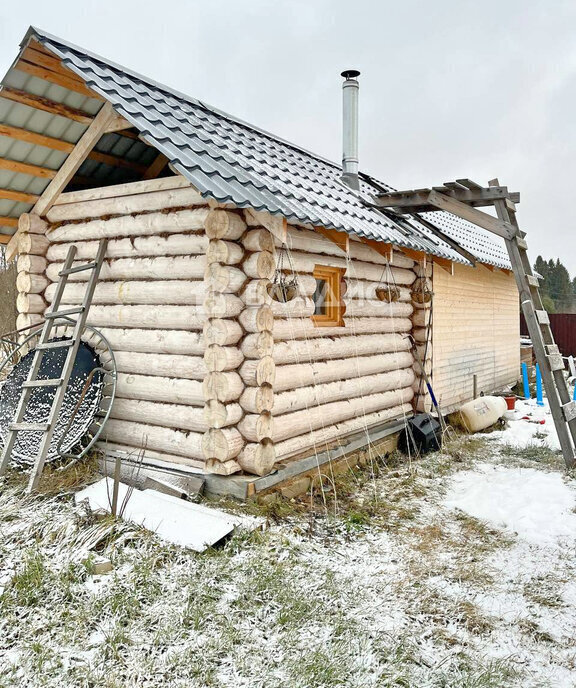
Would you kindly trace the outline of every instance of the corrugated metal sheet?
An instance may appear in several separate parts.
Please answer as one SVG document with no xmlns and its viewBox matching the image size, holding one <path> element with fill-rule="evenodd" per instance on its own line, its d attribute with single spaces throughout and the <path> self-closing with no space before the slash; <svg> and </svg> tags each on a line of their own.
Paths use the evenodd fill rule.
<svg viewBox="0 0 576 688">
<path fill-rule="evenodd" d="M 201 102 L 181 94 L 43 32 L 34 29 L 31 34 L 47 48 L 60 57 L 66 66 L 82 78 L 91 89 L 112 103 L 116 110 L 140 131 L 143 140 L 164 154 L 170 161 L 173 168 L 184 176 L 206 196 L 219 201 L 282 215 L 292 222 L 337 229 L 362 237 L 392 243 L 464 263 L 469 262 L 446 243 L 417 223 L 391 217 L 365 204 L 374 201 L 375 188 L 364 181 L 359 195 L 340 182 L 340 166 L 240 121 Z M 507 255 L 499 239 L 480 229 L 454 219 L 441 229 L 448 235 L 458 234 L 481 249 L 481 259 L 507 268 Z M 88 161 L 82 171 L 99 177 Z M 439 219 L 436 213 L 432 220 L 436 225 Z M 477 255 L 474 246 L 469 246 L 470 252 Z"/>
<path fill-rule="evenodd" d="M 0 97 L 0 123 L 57 139 L 75 145 L 86 129 L 88 125 Z M 87 97 L 18 70 L 16 61 L 1 82 L 3 87 L 15 88 L 79 110 L 90 116 L 96 115 L 102 104 L 102 100 Z M 67 157 L 68 153 L 14 139 L 7 136 L 0 136 L 0 158 L 58 170 Z M 141 141 L 107 133 L 95 146 L 94 150 L 122 157 L 145 166 L 149 165 L 158 153 Z M 142 177 L 132 171 L 88 159 L 77 172 L 80 176 L 93 178 L 107 184 L 129 181 Z M 0 188 L 40 195 L 51 179 L 0 169 Z M 29 211 L 34 204 L 0 199 L 0 216 L 17 218 L 21 213 Z M 12 234 L 16 229 L 2 226 L 0 222 L 0 233 Z"/>
</svg>

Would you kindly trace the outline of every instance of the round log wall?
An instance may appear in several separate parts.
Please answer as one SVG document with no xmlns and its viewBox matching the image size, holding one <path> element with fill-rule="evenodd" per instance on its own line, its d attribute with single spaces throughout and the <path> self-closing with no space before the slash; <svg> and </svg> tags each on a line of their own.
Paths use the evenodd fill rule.
<svg viewBox="0 0 576 688">
<path fill-rule="evenodd" d="M 117 355 L 119 373 L 117 399 L 105 435 L 106 447 L 135 452 L 145 447 L 147 455 L 227 476 L 240 470 L 259 475 L 269 474 L 277 460 L 322 451 L 345 435 L 367 429 L 410 412 L 417 388 L 415 363 L 406 334 L 412 332 L 422 348 L 428 334 L 429 310 L 412 301 L 411 290 L 417 267 L 412 259 L 395 251 L 389 266 L 381 254 L 359 241 L 350 241 L 349 256 L 317 231 L 288 227 L 287 244 L 291 261 L 284 260 L 284 269 L 293 264 L 299 283 L 298 297 L 285 304 L 272 301 L 267 292 L 276 267 L 279 241 L 249 212 L 207 205 L 204 198 L 180 182 L 180 186 L 135 193 L 130 185 L 99 198 L 98 191 L 66 194 L 48 214 L 49 225 L 25 215 L 26 232 L 22 234 L 18 267 L 19 327 L 38 322 L 54 296 L 58 274 L 71 244 L 77 245 L 77 264 L 95 258 L 99 239 L 109 239 L 107 255 L 94 296 L 88 322 L 103 331 Z M 316 327 L 312 321 L 315 265 L 346 268 L 345 327 Z M 88 273 L 72 274 L 61 301 L 70 306 L 81 302 Z M 399 299 L 391 303 L 378 300 L 377 288 L 388 285 L 396 287 Z"/>
<path fill-rule="evenodd" d="M 114 188 L 65 194 L 47 215 L 51 225 L 38 234 L 27 232 L 20 248 L 19 305 L 28 320 L 43 312 L 53 299 L 59 272 L 71 244 L 77 247 L 77 264 L 94 259 L 100 238 L 108 238 L 107 252 L 87 322 L 100 329 L 109 340 L 115 353 L 119 372 L 116 401 L 113 406 L 111 419 L 104 430 L 104 446 L 134 453 L 145 447 L 147 455 L 171 462 L 205 468 L 205 436 L 209 429 L 204 410 L 205 399 L 203 385 L 209 369 L 204 356 L 205 348 L 203 331 L 209 317 L 216 313 L 236 317 L 244 304 L 232 291 L 215 297 L 207 292 L 204 278 L 210 241 L 205 232 L 205 225 L 210 212 L 207 202 L 192 188 L 175 179 L 173 188 L 153 188 L 170 184 L 169 180 L 123 185 L 114 196 Z M 72 305 L 81 303 L 89 273 L 82 272 L 71 275 L 62 298 L 62 304 Z M 240 419 L 238 402 L 218 418 L 226 440 L 232 447 L 241 433 L 233 427 Z M 227 246 L 219 245 L 217 256 L 226 258 Z M 217 362 L 224 372 L 233 361 L 222 362 L 220 357 Z M 97 198 L 101 191 L 107 192 L 104 198 Z"/>
<path fill-rule="evenodd" d="M 338 246 L 317 232 L 289 227 L 287 241 L 290 260 L 284 260 L 284 268 L 292 264 L 299 283 L 299 296 L 287 304 L 276 303 L 264 296 L 274 315 L 273 342 L 250 334 L 243 342 L 246 359 L 241 371 L 246 387 L 240 401 L 247 412 L 238 427 L 248 441 L 253 442 L 269 438 L 274 444 L 276 460 L 322 451 L 338 442 L 342 436 L 371 427 L 411 412 L 415 381 L 414 362 L 409 339 L 405 336 L 413 330 L 414 310 L 410 290 L 416 277 L 414 260 L 395 250 L 389 265 L 383 256 L 366 244 L 351 239 L 348 258 Z M 346 268 L 346 282 L 344 327 L 316 327 L 310 317 L 314 311 L 312 296 L 316 284 L 312 274 L 316 265 Z M 262 413 L 264 403 L 257 386 L 262 379 L 270 379 L 273 390 L 273 405 L 269 416 Z M 385 286 L 398 287 L 399 299 L 391 304 L 377 299 L 376 288 Z M 261 364 L 270 355 L 274 366 Z"/>
</svg>

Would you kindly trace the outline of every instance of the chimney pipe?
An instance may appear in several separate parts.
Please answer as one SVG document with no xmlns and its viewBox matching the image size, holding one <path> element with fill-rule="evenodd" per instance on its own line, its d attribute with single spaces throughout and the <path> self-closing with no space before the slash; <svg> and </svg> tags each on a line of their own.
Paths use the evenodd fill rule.
<svg viewBox="0 0 576 688">
<path fill-rule="evenodd" d="M 343 138 L 342 181 L 354 190 L 359 190 L 358 163 L 358 99 L 359 85 L 356 77 L 360 75 L 360 71 L 351 69 L 340 73 L 345 80 L 343 84 Z"/>
</svg>

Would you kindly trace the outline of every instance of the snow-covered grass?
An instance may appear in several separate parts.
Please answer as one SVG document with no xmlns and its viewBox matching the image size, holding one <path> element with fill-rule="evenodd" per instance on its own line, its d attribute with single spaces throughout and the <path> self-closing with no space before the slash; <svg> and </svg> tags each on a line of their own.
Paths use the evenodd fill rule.
<svg viewBox="0 0 576 688">
<path fill-rule="evenodd" d="M 24 499 L 14 476 L 0 495 L 0 686 L 193 686 L 310 688 L 323 686 L 378 687 L 390 686 L 478 688 L 576 686 L 576 533 L 575 526 L 576 480 L 564 474 L 560 456 L 534 436 L 543 426 L 514 419 L 502 436 L 486 434 L 452 440 L 443 451 L 409 464 L 398 459 L 385 462 L 373 456 L 368 468 L 336 476 L 333 488 L 317 496 L 257 508 L 271 517 L 267 530 L 236 536 L 224 545 L 200 555 L 161 543 L 157 538 L 131 525 L 93 517 L 69 495 Z M 107 575 L 94 575 L 95 557 L 111 558 L 114 570 Z M 526 432 L 525 422 L 533 435 L 514 447 L 511 440 Z"/>
</svg>

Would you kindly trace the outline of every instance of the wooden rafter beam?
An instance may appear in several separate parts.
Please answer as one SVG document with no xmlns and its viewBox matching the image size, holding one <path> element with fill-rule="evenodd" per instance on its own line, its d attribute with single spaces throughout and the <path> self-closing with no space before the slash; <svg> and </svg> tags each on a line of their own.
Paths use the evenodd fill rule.
<svg viewBox="0 0 576 688">
<path fill-rule="evenodd" d="M 28 143 L 45 147 L 67 153 L 71 153 L 74 149 L 76 144 L 29 131 L 27 130 L 0 124 L 0 136 L 5 136 Z M 141 174 L 145 172 L 146 168 L 142 165 L 108 153 L 103 153 L 95 150 L 89 153 L 89 158 L 109 165 L 122 167 L 133 170 Z"/>
<path fill-rule="evenodd" d="M 86 112 L 43 97 L 32 94 L 22 90 L 9 87 L 3 87 L 0 91 L 0 97 L 25 105 L 32 108 L 41 110 L 52 114 L 61 116 L 74 121 L 86 124 L 90 124 L 94 118 Z"/>
<path fill-rule="evenodd" d="M 57 171 L 52 169 L 17 161 L 0 158 L 0 169 L 6 170 L 11 172 L 24 174 L 37 177 L 49 179 L 53 179 L 57 173 Z"/>
<path fill-rule="evenodd" d="M 0 244 L 8 244 L 12 237 L 12 235 L 2 234 L 0 234 Z"/>
<path fill-rule="evenodd" d="M 347 233 L 325 228 L 320 226 L 315 226 L 314 229 L 335 244 L 345 253 L 349 253 L 349 243 L 350 239 Z"/>
<path fill-rule="evenodd" d="M 424 266 L 429 261 L 433 262 L 450 274 L 454 274 L 454 268 L 451 260 L 438 256 L 431 255 L 424 252 L 405 247 L 397 246 L 403 253 L 417 262 L 422 263 Z"/>
<path fill-rule="evenodd" d="M 422 251 L 420 251 L 406 247 L 398 246 L 399 250 L 409 257 L 418 262 L 423 262 L 425 265 L 428 257 L 426 253 Z"/>
<path fill-rule="evenodd" d="M 520 194 L 516 192 L 509 192 L 507 187 L 496 187 L 486 188 L 480 187 L 471 189 L 455 184 L 447 183 L 443 186 L 430 189 L 421 189 L 413 191 L 391 192 L 379 195 L 379 206 L 399 209 L 403 208 L 424 207 L 429 204 L 429 195 L 431 191 L 439 193 L 475 207 L 491 205 L 497 200 L 509 199 L 515 202 L 519 202 Z"/>
<path fill-rule="evenodd" d="M 11 217 L 7 216 L 0 216 L 0 226 L 11 227 L 17 227 L 18 225 L 18 218 Z"/>
<path fill-rule="evenodd" d="M 72 178 L 105 131 L 111 120 L 116 116 L 111 104 L 105 102 L 89 127 L 85 132 L 34 206 L 31 212 L 43 217 L 53 205 L 55 200 Z M 9 261 L 17 252 L 18 231 L 10 241 L 6 251 L 6 257 Z"/>
<path fill-rule="evenodd" d="M 105 133 L 118 133 L 121 135 L 129 137 L 139 139 L 138 135 L 131 136 L 128 132 L 126 134 L 124 130 L 131 128 L 133 126 L 121 115 L 115 113 L 108 124 Z"/>
<path fill-rule="evenodd" d="M 23 59 L 21 59 L 14 65 L 14 69 L 62 87 L 66 89 L 87 97 L 102 100 L 100 96 L 89 89 L 85 84 L 59 72 L 56 72 L 39 65 L 34 64 Z"/>
<path fill-rule="evenodd" d="M 138 141 L 140 138 L 139 134 L 130 130 L 131 129 L 122 128 L 120 129 L 107 132 L 108 133 L 114 133 L 120 136 L 133 139 Z M 129 122 L 125 121 L 126 126 L 131 127 L 133 126 Z"/>
<path fill-rule="evenodd" d="M 142 164 L 132 161 L 113 155 L 93 150 L 87 157 L 98 162 L 112 166 L 128 169 L 136 172 L 139 174 L 144 174 L 147 168 Z"/>
<path fill-rule="evenodd" d="M 143 180 L 153 179 L 157 177 L 167 165 L 169 161 L 167 157 L 163 154 L 159 153 L 152 163 L 149 166 L 144 173 Z"/>
<path fill-rule="evenodd" d="M 92 150 L 105 131 L 110 122 L 116 115 L 110 103 L 105 103 L 77 143 L 74 149 L 67 158 L 52 181 L 43 193 L 33 210 L 37 215 L 44 216 L 52 206 L 56 198 L 63 190 Z"/>
<path fill-rule="evenodd" d="M 454 274 L 454 266 L 452 261 L 448 259 L 437 256 L 430 256 L 430 258 L 434 264 L 436 264 L 440 267 L 445 270 L 452 275 Z"/>
<path fill-rule="evenodd" d="M 54 72 L 59 72 L 76 81 L 83 83 L 83 80 L 74 72 L 62 63 L 61 59 L 54 54 L 48 51 L 39 43 L 35 41 L 31 41 L 21 54 L 20 58 L 48 69 Z"/>
<path fill-rule="evenodd" d="M 0 124 L 0 136 L 4 136 L 35 145 L 43 146 L 51 149 L 69 153 L 74 148 L 74 144 L 63 140 L 40 134 L 24 129 L 3 124 Z"/>
<path fill-rule="evenodd" d="M 437 192 L 431 191 L 428 197 L 430 204 L 441 210 L 451 213 L 463 219 L 486 229 L 506 239 L 512 238 L 516 233 L 514 226 L 510 223 L 499 219 L 482 211 L 480 211 L 460 201 Z"/>
<path fill-rule="evenodd" d="M 34 204 L 38 200 L 39 196 L 35 194 L 31 194 L 29 193 L 16 191 L 8 189 L 4 189 L 0 188 L 0 199 L 7 200 L 16 201 L 14 202 L 30 203 Z"/>
<path fill-rule="evenodd" d="M 366 238 L 361 237 L 361 242 L 371 247 L 375 251 L 381 255 L 385 258 L 390 262 L 393 257 L 393 245 L 388 243 L 381 242 L 374 240 Z"/>
</svg>

